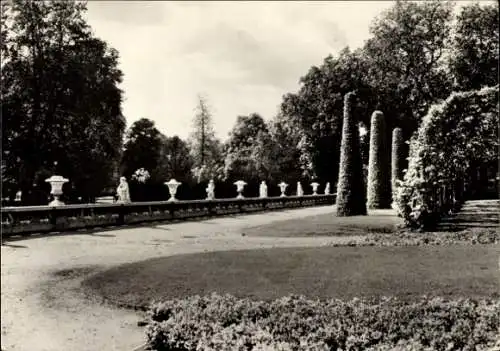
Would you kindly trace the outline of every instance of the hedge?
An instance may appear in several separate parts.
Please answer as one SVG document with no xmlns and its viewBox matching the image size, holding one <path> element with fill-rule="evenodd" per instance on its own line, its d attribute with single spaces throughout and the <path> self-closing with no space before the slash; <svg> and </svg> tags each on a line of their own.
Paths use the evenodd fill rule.
<svg viewBox="0 0 500 351">
<path fill-rule="evenodd" d="M 444 213 L 457 210 L 464 199 L 464 183 L 473 165 L 489 163 L 497 159 L 498 147 L 498 131 L 499 119 L 498 86 L 485 88 L 477 91 L 454 93 L 445 101 L 430 108 L 416 134 L 411 138 L 408 165 L 408 169 L 401 185 L 398 189 L 396 197 L 398 210 L 405 220 L 406 225 L 410 227 L 429 228 L 436 224 Z"/>
<path fill-rule="evenodd" d="M 385 298 L 368 300 L 356 299 L 348 301 L 334 300 L 312 300 L 299 296 L 290 296 L 268 302 L 237 298 L 233 296 L 212 294 L 204 297 L 196 296 L 178 300 L 170 300 L 153 305 L 149 311 L 150 321 L 146 327 L 148 345 L 151 350 L 174 350 L 178 351 L 201 350 L 491 350 L 498 337 L 500 321 L 500 301 L 492 299 L 474 300 L 465 298 L 448 301 L 444 299 L 423 297 L 415 302 L 407 302 L 394 298 Z"/>
<path fill-rule="evenodd" d="M 359 139 L 358 122 L 353 114 L 356 98 L 355 92 L 350 92 L 345 95 L 344 100 L 344 113 L 342 135 L 341 148 L 340 165 L 337 189 L 337 197 L 336 201 L 337 209 L 337 216 L 346 216 L 365 215 L 367 214 L 363 175 L 363 170 L 359 144 Z"/>
</svg>

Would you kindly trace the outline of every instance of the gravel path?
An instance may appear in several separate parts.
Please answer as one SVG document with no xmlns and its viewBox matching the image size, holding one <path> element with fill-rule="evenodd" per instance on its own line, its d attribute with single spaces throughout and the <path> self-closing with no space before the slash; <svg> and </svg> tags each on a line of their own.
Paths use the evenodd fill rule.
<svg viewBox="0 0 500 351">
<path fill-rule="evenodd" d="M 131 350 L 144 343 L 144 331 L 136 325 L 141 316 L 133 311 L 118 309 L 86 296 L 79 290 L 80 282 L 91 274 L 121 264 L 162 256 L 197 252 L 287 246 L 320 246 L 349 241 L 352 237 L 279 238 L 249 237 L 241 235 L 243 228 L 272 222 L 333 212 L 334 206 L 318 207 L 213 219 L 197 222 L 186 222 L 164 225 L 149 225 L 139 228 L 129 228 L 89 233 L 66 234 L 29 238 L 5 243 L 1 249 L 1 271 L 2 351 L 20 350 L 41 351 L 67 351 Z"/>
</svg>

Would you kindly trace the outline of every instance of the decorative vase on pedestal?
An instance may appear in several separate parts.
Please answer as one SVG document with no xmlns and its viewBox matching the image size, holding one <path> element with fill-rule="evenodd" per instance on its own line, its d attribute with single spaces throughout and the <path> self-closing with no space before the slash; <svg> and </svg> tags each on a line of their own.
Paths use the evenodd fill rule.
<svg viewBox="0 0 500 351">
<path fill-rule="evenodd" d="M 44 181 L 47 182 L 51 184 L 51 190 L 50 194 L 54 196 L 54 200 L 48 204 L 50 205 L 48 206 L 61 206 L 65 204 L 60 199 L 60 197 L 63 193 L 62 189 L 63 185 L 69 181 L 69 180 L 58 175 L 54 175 Z"/>
<path fill-rule="evenodd" d="M 234 185 L 236 185 L 238 194 L 236 198 L 238 199 L 242 199 L 245 197 L 242 194 L 244 187 L 247 183 L 246 182 L 242 180 L 237 180 L 239 181 L 234 182 Z"/>
<path fill-rule="evenodd" d="M 280 187 L 281 193 L 280 197 L 284 197 L 286 196 L 285 192 L 288 185 L 289 184 L 287 184 L 283 182 L 281 182 L 281 183 L 277 185 Z"/>
<path fill-rule="evenodd" d="M 312 182 L 314 183 L 311 183 L 311 185 L 313 189 L 313 195 L 318 195 L 317 193 L 318 187 L 320 184 L 316 182 Z"/>
<path fill-rule="evenodd" d="M 175 197 L 176 193 L 178 188 L 182 183 L 175 180 L 176 179 L 172 179 L 168 182 L 165 182 L 165 185 L 167 185 L 169 191 L 170 197 L 168 201 L 170 202 L 177 201 L 177 200 Z"/>
</svg>

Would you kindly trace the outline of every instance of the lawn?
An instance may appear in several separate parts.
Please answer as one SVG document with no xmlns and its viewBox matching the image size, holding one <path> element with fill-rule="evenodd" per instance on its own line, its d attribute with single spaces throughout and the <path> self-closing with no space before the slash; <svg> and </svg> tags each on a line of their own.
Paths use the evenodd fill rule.
<svg viewBox="0 0 500 351">
<path fill-rule="evenodd" d="M 334 213 L 330 214 L 324 214 L 284 221 L 280 221 L 265 225 L 250 227 L 244 230 L 244 234 L 248 236 L 287 237 L 335 236 L 360 236 L 372 233 L 394 233 L 402 222 L 401 218 L 398 218 L 394 210 L 374 210 L 369 212 L 369 216 L 336 217 Z"/>
<path fill-rule="evenodd" d="M 451 245 L 447 246 L 370 247 L 281 248 L 237 251 L 227 251 L 164 257 L 120 266 L 93 276 L 82 283 L 85 288 L 121 306 L 134 307 L 145 307 L 153 300 L 184 297 L 197 294 L 203 295 L 215 292 L 232 294 L 236 296 L 268 300 L 291 294 L 301 294 L 311 297 L 348 299 L 355 297 L 365 297 L 396 296 L 402 299 L 412 300 L 422 295 L 448 297 L 471 297 L 475 298 L 499 296 L 498 258 L 500 253 L 500 245 Z"/>
</svg>

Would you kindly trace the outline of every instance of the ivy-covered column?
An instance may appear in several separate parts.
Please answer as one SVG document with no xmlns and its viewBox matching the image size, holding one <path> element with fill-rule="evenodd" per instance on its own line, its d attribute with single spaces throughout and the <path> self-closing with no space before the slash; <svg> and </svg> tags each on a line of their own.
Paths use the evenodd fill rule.
<svg viewBox="0 0 500 351">
<path fill-rule="evenodd" d="M 391 192 L 389 176 L 389 164 L 388 160 L 389 154 L 387 147 L 386 128 L 384 114 L 380 111 L 374 111 L 372 115 L 371 122 L 370 143 L 367 192 L 367 207 L 370 209 L 377 209 L 390 208 L 391 200 Z"/>
<path fill-rule="evenodd" d="M 351 92 L 345 95 L 344 100 L 344 113 L 342 134 L 340 164 L 337 191 L 337 216 L 344 216 L 367 215 L 365 194 L 362 173 L 362 164 L 359 143 L 359 137 L 358 124 L 354 114 L 354 105 L 356 101 L 355 93 Z"/>
<path fill-rule="evenodd" d="M 402 171 L 403 163 L 403 137 L 401 128 L 394 128 L 392 134 L 391 160 L 391 192 L 394 205 L 397 188 L 398 181 L 403 181 L 403 169 Z"/>
</svg>

